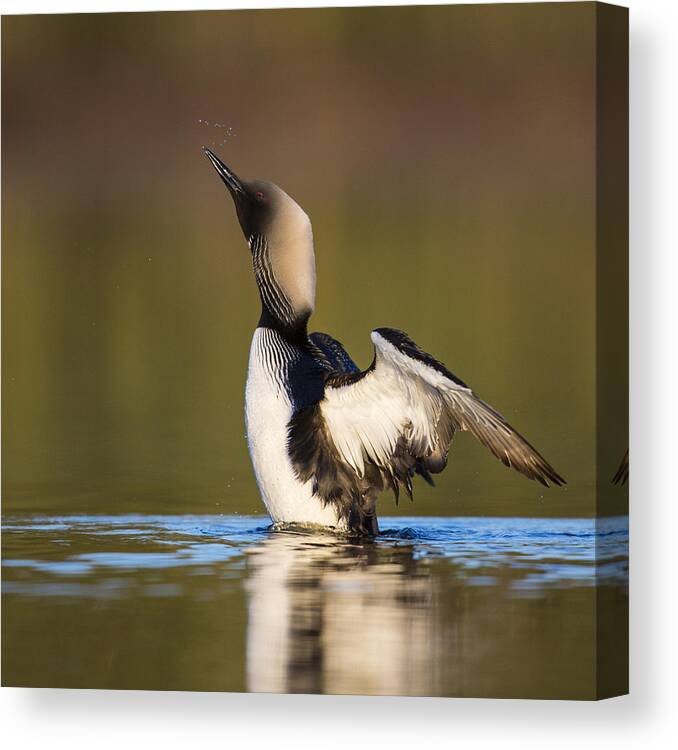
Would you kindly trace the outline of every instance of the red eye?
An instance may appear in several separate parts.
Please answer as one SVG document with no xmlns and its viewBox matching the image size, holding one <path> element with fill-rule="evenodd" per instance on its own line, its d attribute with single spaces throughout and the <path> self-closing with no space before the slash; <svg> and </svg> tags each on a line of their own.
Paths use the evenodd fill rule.
<svg viewBox="0 0 678 750">
<path fill-rule="evenodd" d="M 260 201 L 264 199 L 264 193 L 259 191 L 255 193 L 255 198 Z"/>
</svg>

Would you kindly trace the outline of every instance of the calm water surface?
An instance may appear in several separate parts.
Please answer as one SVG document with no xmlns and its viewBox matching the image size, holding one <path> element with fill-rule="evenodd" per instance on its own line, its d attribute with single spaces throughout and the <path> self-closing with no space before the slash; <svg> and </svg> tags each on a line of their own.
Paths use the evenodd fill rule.
<svg viewBox="0 0 678 750">
<path fill-rule="evenodd" d="M 626 518 L 578 519 L 383 517 L 381 535 L 376 540 L 357 540 L 321 533 L 272 530 L 266 517 L 201 515 L 15 516 L 3 519 L 3 683 L 7 685 L 190 690 L 232 690 L 372 694 L 590 698 L 595 674 L 596 602 L 612 616 L 626 617 L 628 528 Z M 626 643 L 606 645 L 618 649 L 623 663 Z"/>
</svg>

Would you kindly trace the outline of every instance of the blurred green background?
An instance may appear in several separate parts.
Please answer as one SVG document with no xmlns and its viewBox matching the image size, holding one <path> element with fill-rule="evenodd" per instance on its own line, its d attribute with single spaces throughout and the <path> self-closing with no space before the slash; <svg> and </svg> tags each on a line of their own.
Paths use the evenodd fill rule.
<svg viewBox="0 0 678 750">
<path fill-rule="evenodd" d="M 379 326 L 401 327 L 501 411 L 569 481 L 567 488 L 546 490 L 507 470 L 467 435 L 461 435 L 436 489 L 417 485 L 414 506 L 383 496 L 380 512 L 437 515 L 592 515 L 596 509 L 595 46 L 594 3 L 561 8 L 560 4 L 83 15 L 4 17 L 2 24 L 2 443 L 4 511 L 262 513 L 244 439 L 243 394 L 249 343 L 260 310 L 248 253 L 228 195 L 199 149 L 208 144 L 243 177 L 274 180 L 299 201 L 314 222 L 318 276 L 317 310 L 311 329 L 328 331 L 342 341 L 362 367 L 371 361 L 370 329 Z M 620 425 L 598 472 L 607 486 L 628 443 L 625 424 L 625 330 L 618 341 Z M 615 488 L 605 512 L 622 513 L 625 493 Z"/>
</svg>

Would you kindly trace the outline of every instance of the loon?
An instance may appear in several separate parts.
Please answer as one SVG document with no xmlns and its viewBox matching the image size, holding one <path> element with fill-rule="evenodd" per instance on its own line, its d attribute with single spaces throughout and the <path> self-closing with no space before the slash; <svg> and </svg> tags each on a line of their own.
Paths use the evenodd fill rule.
<svg viewBox="0 0 678 750">
<path fill-rule="evenodd" d="M 245 398 L 246 431 L 249 450 L 260 494 L 274 525 L 317 525 L 346 532 L 370 535 L 378 534 L 376 499 L 381 490 L 392 489 L 397 503 L 401 485 L 412 499 L 412 480 L 417 474 L 433 485 L 432 475 L 444 470 L 451 442 L 457 431 L 468 431 L 507 466 L 545 486 L 565 484 L 563 477 L 491 406 L 479 398 L 474 391 L 399 329 L 379 328 L 372 331 L 374 358 L 369 368 L 361 371 L 338 341 L 325 333 L 308 333 L 308 321 L 314 310 L 316 274 L 312 225 L 304 210 L 276 184 L 259 180 L 243 181 L 207 147 L 203 150 L 232 197 L 240 226 L 248 243 L 261 302 L 261 315 L 251 343 Z"/>
</svg>

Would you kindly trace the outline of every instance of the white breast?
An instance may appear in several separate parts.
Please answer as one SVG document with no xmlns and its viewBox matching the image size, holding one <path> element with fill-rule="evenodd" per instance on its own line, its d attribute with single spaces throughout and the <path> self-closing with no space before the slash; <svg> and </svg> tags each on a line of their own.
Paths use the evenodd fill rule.
<svg viewBox="0 0 678 750">
<path fill-rule="evenodd" d="M 316 524 L 342 528 L 342 524 L 331 506 L 323 506 L 320 500 L 312 493 L 310 481 L 304 484 L 296 478 L 288 452 L 288 424 L 293 412 L 291 401 L 284 384 L 287 364 L 299 354 L 276 332 L 267 328 L 256 328 L 251 346 L 245 398 L 245 411 L 248 446 L 259 490 L 268 512 L 274 523 Z"/>
</svg>

